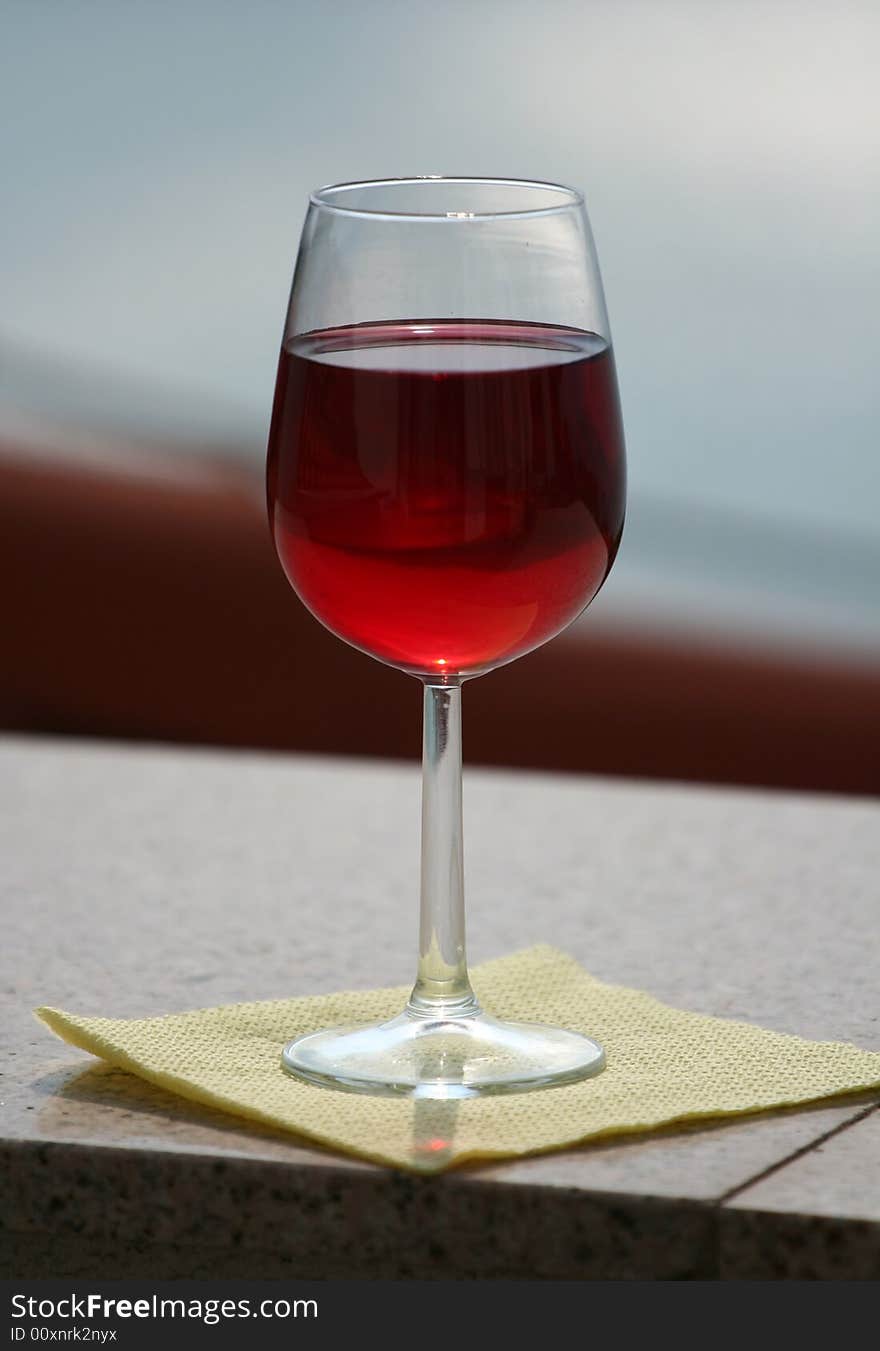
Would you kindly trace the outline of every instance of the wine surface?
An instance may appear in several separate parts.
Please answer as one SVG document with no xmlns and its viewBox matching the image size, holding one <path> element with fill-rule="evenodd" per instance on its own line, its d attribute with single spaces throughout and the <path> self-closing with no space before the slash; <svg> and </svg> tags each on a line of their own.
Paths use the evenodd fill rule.
<svg viewBox="0 0 880 1351">
<path fill-rule="evenodd" d="M 512 660 L 560 633 L 594 596 L 611 568 L 623 527 L 625 487 L 624 450 L 613 355 L 605 339 L 574 329 L 497 321 L 423 320 L 342 327 L 304 335 L 287 343 L 280 358 L 269 445 L 268 486 L 270 521 L 278 555 L 290 583 L 313 614 L 336 635 L 384 662 L 421 675 L 471 676 Z"/>
</svg>

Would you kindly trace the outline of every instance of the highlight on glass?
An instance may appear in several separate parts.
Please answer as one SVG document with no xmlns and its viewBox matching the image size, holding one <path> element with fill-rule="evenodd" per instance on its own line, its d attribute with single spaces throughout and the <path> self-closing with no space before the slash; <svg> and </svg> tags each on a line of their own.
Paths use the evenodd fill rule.
<svg viewBox="0 0 880 1351">
<path fill-rule="evenodd" d="M 283 1050 L 283 1067 L 301 1079 L 339 1089 L 429 1097 L 462 1097 L 524 1090 L 575 1081 L 604 1068 L 604 1051 L 595 1041 L 573 1030 L 502 1021 L 480 1007 L 469 982 L 465 952 L 461 784 L 461 686 L 553 639 L 590 603 L 608 574 L 620 543 L 625 511 L 625 455 L 614 362 L 600 275 L 582 196 L 572 188 L 536 181 L 431 177 L 338 184 L 312 193 L 300 242 L 278 370 L 267 470 L 270 523 L 279 560 L 296 594 L 326 628 L 356 648 L 421 680 L 424 690 L 420 944 L 415 985 L 405 1009 L 382 1025 L 326 1029 L 295 1040 Z"/>
</svg>

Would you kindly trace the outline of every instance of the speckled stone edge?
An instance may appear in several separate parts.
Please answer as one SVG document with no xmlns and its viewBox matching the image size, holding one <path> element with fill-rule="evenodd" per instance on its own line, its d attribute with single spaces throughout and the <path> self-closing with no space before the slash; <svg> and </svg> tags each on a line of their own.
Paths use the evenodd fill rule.
<svg viewBox="0 0 880 1351">
<path fill-rule="evenodd" d="M 880 1280 L 880 1224 L 870 1221 L 732 1208 L 719 1210 L 719 1278 L 726 1280 Z"/>
<path fill-rule="evenodd" d="M 302 1279 L 532 1279 L 871 1280 L 880 1278 L 880 1223 L 726 1207 L 722 1204 L 480 1180 L 463 1174 L 425 1179 L 390 1170 L 289 1165 L 281 1162 L 56 1143 L 11 1142 L 0 1147 L 0 1272 L 23 1279 L 87 1276 L 96 1278 L 295 1277 Z"/>
<path fill-rule="evenodd" d="M 349 1170 L 311 1165 L 307 1169 L 281 1163 L 73 1145 L 17 1143 L 0 1147 L 0 1176 L 9 1202 L 3 1207 L 4 1265 L 21 1278 L 82 1275 L 119 1277 L 217 1274 L 307 1278 L 708 1279 L 716 1269 L 714 1208 L 706 1204 L 482 1180 L 466 1177 L 420 1178 L 390 1170 Z"/>
</svg>

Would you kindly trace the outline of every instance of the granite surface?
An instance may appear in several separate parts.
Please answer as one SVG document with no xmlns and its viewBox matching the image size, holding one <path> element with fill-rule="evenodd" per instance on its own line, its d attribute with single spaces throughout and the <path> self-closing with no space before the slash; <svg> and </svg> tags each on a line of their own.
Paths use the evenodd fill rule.
<svg viewBox="0 0 880 1351">
<path fill-rule="evenodd" d="M 880 1280 L 880 1108 L 867 1106 L 858 1120 L 755 1183 L 731 1201 L 723 1216 L 725 1275 L 745 1279 L 766 1276 L 805 1279 L 828 1277 Z"/>
<path fill-rule="evenodd" d="M 0 1267 L 17 1275 L 265 1275 L 748 1278 L 877 1274 L 880 1196 L 858 1183 L 861 1170 L 878 1171 L 876 1095 L 459 1171 L 433 1180 L 415 1179 L 335 1156 L 283 1134 L 188 1104 L 54 1040 L 29 1011 L 40 1002 L 111 1016 L 134 1016 L 249 999 L 407 982 L 416 942 L 419 809 L 418 772 L 411 766 L 7 737 L 0 745 L 0 905 L 3 914 Z M 475 961 L 543 940 L 567 949 L 600 978 L 645 988 L 670 1003 L 813 1037 L 878 1048 L 876 878 L 880 861 L 880 807 L 871 801 L 652 785 L 480 770 L 465 773 L 469 953 Z"/>
</svg>

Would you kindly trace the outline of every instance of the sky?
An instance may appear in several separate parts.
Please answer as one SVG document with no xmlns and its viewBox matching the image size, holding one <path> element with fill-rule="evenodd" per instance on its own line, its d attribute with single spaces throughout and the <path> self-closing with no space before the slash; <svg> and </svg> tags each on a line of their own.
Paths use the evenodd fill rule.
<svg viewBox="0 0 880 1351">
<path fill-rule="evenodd" d="M 739 562 L 750 590 L 803 590 L 825 609 L 870 608 L 880 591 L 878 438 L 880 330 L 880 5 L 856 0 L 661 0 L 323 0 L 174 0 L 139 4 L 85 0 L 0 0 L 0 169 L 5 187 L 0 232 L 0 365 L 27 399 L 67 398 L 80 370 L 89 399 L 124 400 L 132 417 L 180 419 L 260 447 L 264 441 L 290 275 L 309 188 L 333 181 L 420 172 L 548 178 L 583 187 L 599 252 L 619 369 L 630 464 L 632 560 L 617 569 L 651 572 L 652 559 L 686 556 L 684 571 Z"/>
</svg>

